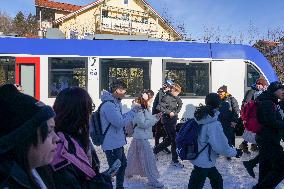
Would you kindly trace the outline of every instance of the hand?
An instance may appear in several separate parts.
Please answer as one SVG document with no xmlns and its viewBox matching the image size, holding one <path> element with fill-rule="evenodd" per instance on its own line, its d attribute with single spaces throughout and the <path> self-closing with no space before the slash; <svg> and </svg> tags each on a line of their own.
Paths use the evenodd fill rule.
<svg viewBox="0 0 284 189">
<path fill-rule="evenodd" d="M 235 157 L 238 158 L 240 158 L 241 157 L 243 153 L 241 149 L 236 149 L 237 153 Z"/>
<path fill-rule="evenodd" d="M 238 123 L 232 122 L 231 123 L 231 127 L 235 128 L 237 124 Z"/>
<path fill-rule="evenodd" d="M 170 112 L 169 116 L 170 114 L 170 117 L 173 117 L 175 114 L 172 112 Z"/>
</svg>

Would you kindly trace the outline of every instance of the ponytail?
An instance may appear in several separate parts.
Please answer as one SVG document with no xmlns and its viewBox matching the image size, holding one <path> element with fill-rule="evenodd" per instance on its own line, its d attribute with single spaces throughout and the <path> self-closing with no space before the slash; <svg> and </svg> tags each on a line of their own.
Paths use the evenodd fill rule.
<svg viewBox="0 0 284 189">
<path fill-rule="evenodd" d="M 197 107 L 196 111 L 194 113 L 194 117 L 195 117 L 197 121 L 199 121 L 204 118 L 208 116 L 209 114 L 212 118 L 214 115 L 214 107 L 200 104 L 199 107 Z"/>
</svg>

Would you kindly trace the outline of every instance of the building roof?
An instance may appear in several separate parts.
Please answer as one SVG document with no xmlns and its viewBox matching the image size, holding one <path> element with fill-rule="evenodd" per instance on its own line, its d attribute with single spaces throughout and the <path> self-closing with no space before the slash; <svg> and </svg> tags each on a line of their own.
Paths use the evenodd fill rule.
<svg viewBox="0 0 284 189">
<path fill-rule="evenodd" d="M 61 17 L 54 21 L 54 23 L 60 23 L 65 20 L 77 14 L 93 7 L 104 1 L 105 0 L 96 0 L 96 1 L 86 6 L 82 7 L 74 12 L 71 13 L 62 17 Z M 149 8 L 150 12 L 151 11 L 164 23 L 172 30 L 181 38 L 182 38 L 182 36 L 179 32 L 166 22 L 164 18 L 152 7 L 150 5 L 146 0 L 141 0 L 144 4 L 145 6 Z"/>
<path fill-rule="evenodd" d="M 76 5 L 65 3 L 57 2 L 46 0 L 35 0 L 35 6 L 40 7 L 55 9 L 64 11 L 69 12 L 70 12 L 70 13 L 78 10 L 82 8 L 83 6 Z"/>
</svg>

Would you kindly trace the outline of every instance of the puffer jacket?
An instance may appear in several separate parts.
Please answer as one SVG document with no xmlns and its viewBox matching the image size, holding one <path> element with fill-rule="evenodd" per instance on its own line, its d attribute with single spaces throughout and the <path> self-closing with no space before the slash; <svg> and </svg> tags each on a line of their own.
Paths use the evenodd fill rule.
<svg viewBox="0 0 284 189">
<path fill-rule="evenodd" d="M 107 91 L 103 91 L 101 98 L 102 102 L 107 101 L 102 106 L 100 110 L 100 115 L 102 128 L 103 132 L 105 131 L 109 124 L 110 124 L 109 130 L 107 132 L 102 146 L 103 151 L 116 149 L 124 146 L 126 143 L 125 126 L 130 124 L 134 117 L 135 113 L 135 111 L 130 111 L 124 114 L 122 114 L 122 105 L 120 100 L 116 98 L 110 93 Z"/>
<path fill-rule="evenodd" d="M 162 98 L 159 104 L 158 103 L 157 110 L 158 110 L 163 113 L 168 115 L 169 114 L 172 112 L 177 116 L 181 109 L 183 104 L 181 100 L 178 96 L 174 96 L 169 92 L 167 92 Z"/>
<path fill-rule="evenodd" d="M 204 148 L 208 143 L 210 145 L 202 152 L 199 155 L 195 160 L 191 160 L 191 163 L 196 166 L 203 168 L 209 168 L 214 167 L 216 163 L 216 159 L 218 158 L 218 154 L 223 155 L 227 157 L 231 157 L 236 156 L 237 152 L 236 149 L 229 146 L 228 141 L 223 131 L 222 125 L 221 124 L 218 120 L 219 112 L 215 110 L 215 115 L 212 117 L 209 115 L 199 121 L 196 120 L 199 125 L 198 134 L 198 148 L 199 150 Z"/>
<path fill-rule="evenodd" d="M 149 139 L 153 137 L 152 128 L 158 120 L 155 115 L 152 115 L 151 111 L 148 109 L 144 109 L 146 110 L 141 110 L 137 113 L 136 114 L 131 124 L 135 126 L 133 136 L 133 138 L 138 139 Z"/>
<path fill-rule="evenodd" d="M 219 119 L 223 126 L 227 126 L 230 127 L 232 121 L 237 123 L 240 111 L 239 108 L 237 100 L 232 96 L 230 95 L 223 99 L 221 104 L 220 107 L 219 111 L 220 111 Z"/>
</svg>

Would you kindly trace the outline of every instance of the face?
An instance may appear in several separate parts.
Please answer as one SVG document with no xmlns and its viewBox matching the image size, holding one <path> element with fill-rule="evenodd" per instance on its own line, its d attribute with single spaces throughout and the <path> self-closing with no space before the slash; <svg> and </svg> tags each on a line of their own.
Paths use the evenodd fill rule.
<svg viewBox="0 0 284 189">
<path fill-rule="evenodd" d="M 115 97 L 117 97 L 119 99 L 123 99 L 124 98 L 127 91 L 126 89 L 118 88 L 119 89 L 115 89 L 117 90 L 113 92 L 115 93 L 113 93 Z"/>
<path fill-rule="evenodd" d="M 42 141 L 39 130 L 38 128 L 38 143 L 36 146 L 32 145 L 29 151 L 28 156 L 29 161 L 31 168 L 34 168 L 49 164 L 51 163 L 53 159 L 56 152 L 56 144 L 59 140 L 59 139 L 54 130 L 55 125 L 54 118 L 52 118 L 47 121 L 48 129 L 48 134 L 46 139 L 42 142 Z"/>
<path fill-rule="evenodd" d="M 264 90 L 264 86 L 260 84 L 258 84 L 257 83 L 256 88 L 260 91 Z"/>
<path fill-rule="evenodd" d="M 224 93 L 226 92 L 222 90 L 218 90 L 217 93 L 222 100 L 224 98 L 226 93 Z"/>
<path fill-rule="evenodd" d="M 284 98 L 284 89 L 281 88 L 277 90 L 274 92 L 274 94 L 278 99 L 283 100 Z"/>
</svg>

